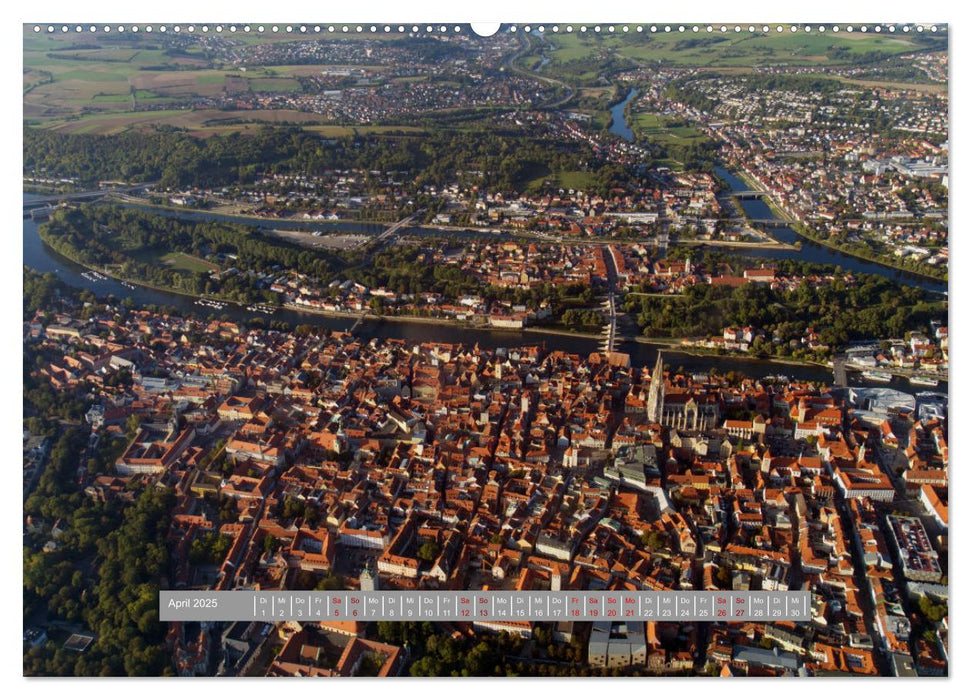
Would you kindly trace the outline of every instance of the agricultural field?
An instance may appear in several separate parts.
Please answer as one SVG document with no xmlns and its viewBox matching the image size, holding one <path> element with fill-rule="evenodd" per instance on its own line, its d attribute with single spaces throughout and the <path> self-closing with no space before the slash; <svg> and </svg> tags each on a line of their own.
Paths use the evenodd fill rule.
<svg viewBox="0 0 971 700">
<path fill-rule="evenodd" d="M 400 77 L 391 78 L 390 82 L 396 84 L 421 83 L 428 82 L 428 76 L 402 76 Z"/>
<path fill-rule="evenodd" d="M 257 124 L 286 122 L 319 125 L 320 117 L 294 110 L 270 110 L 260 109 L 224 111 L 198 100 L 255 97 L 265 94 L 296 94 L 304 90 L 299 78 L 321 74 L 319 65 L 246 66 L 229 67 L 210 60 L 200 47 L 168 48 L 148 37 L 95 34 L 35 34 L 29 30 L 24 36 L 23 119 L 31 125 L 71 133 L 116 134 L 129 129 L 145 129 L 165 125 L 184 129 L 197 136 L 258 128 Z M 380 66 L 357 66 L 378 74 L 387 69 Z"/>
<path fill-rule="evenodd" d="M 856 79 L 820 72 L 813 75 L 823 78 L 837 80 L 845 84 L 871 88 L 884 88 L 906 90 L 911 90 L 920 93 L 939 95 L 946 95 L 948 87 L 946 83 L 927 83 L 899 82 L 871 79 Z"/>
<path fill-rule="evenodd" d="M 276 93 L 287 92 L 300 92 L 302 88 L 299 82 L 295 78 L 289 77 L 270 77 L 266 78 L 252 78 L 245 81 L 248 83 L 249 90 L 255 93 L 262 92 Z"/>
<path fill-rule="evenodd" d="M 230 112 L 213 109 L 187 110 L 165 110 L 111 114 L 94 114 L 48 123 L 46 128 L 67 133 L 88 133 L 102 135 L 116 134 L 131 129 L 148 129 L 163 125 L 167 125 L 185 130 L 196 136 L 204 136 L 231 131 L 259 130 L 261 124 L 271 123 L 313 123 L 320 120 L 316 115 L 290 110 L 257 110 Z"/>
<path fill-rule="evenodd" d="M 422 127 L 407 125 L 373 125 L 351 126 L 320 124 L 318 115 L 291 110 L 254 110 L 230 112 L 218 110 L 156 110 L 140 112 L 102 113 L 47 122 L 44 127 L 58 132 L 110 135 L 130 130 L 148 130 L 164 125 L 182 129 L 193 136 L 204 138 L 214 135 L 235 132 L 256 132 L 265 124 L 301 124 L 305 130 L 314 132 L 326 137 L 338 137 L 358 133 L 362 134 L 400 132 L 414 132 L 417 136 L 426 132 Z"/>
<path fill-rule="evenodd" d="M 906 34 L 821 33 L 815 32 L 749 33 L 747 27 L 737 34 L 733 31 L 707 33 L 703 27 L 697 32 L 669 32 L 626 34 L 563 33 L 547 34 L 546 38 L 557 48 L 547 53 L 553 63 L 560 65 L 593 57 L 608 55 L 638 63 L 663 62 L 673 66 L 742 67 L 765 64 L 812 65 L 849 63 L 867 56 L 889 57 L 919 50 L 942 49 L 946 43 L 946 36 Z"/>
<path fill-rule="evenodd" d="M 181 110 L 193 99 L 264 93 L 295 93 L 303 90 L 297 77 L 319 74 L 319 67 L 309 65 L 235 68 L 222 66 L 210 59 L 199 45 L 173 46 L 153 37 L 95 33 L 37 34 L 25 29 L 23 82 L 24 94 L 23 117 L 30 124 L 60 130 L 96 133 L 115 133 L 126 126 L 169 123 L 175 126 L 198 128 L 213 117 L 209 114 L 187 120 Z M 151 114 L 135 110 L 153 109 Z"/>
<path fill-rule="evenodd" d="M 204 55 L 197 51 L 163 50 L 149 40 L 130 42 L 125 46 L 114 37 L 80 35 L 57 37 L 31 34 L 25 37 L 24 60 L 24 87 L 33 86 L 24 96 L 24 118 L 41 122 L 89 112 L 117 111 L 122 103 L 130 110 L 132 94 L 139 101 L 167 102 L 182 99 L 188 95 L 221 94 L 223 77 L 219 71 L 213 71 Z"/>
<path fill-rule="evenodd" d="M 268 77 L 259 73 L 245 77 L 226 71 L 209 69 L 189 71 L 142 71 L 128 75 L 110 68 L 95 67 L 84 70 L 75 70 L 58 73 L 53 71 L 53 82 L 36 85 L 24 98 L 24 118 L 38 118 L 43 121 L 82 113 L 116 111 L 119 103 L 129 103 L 133 93 L 138 102 L 149 101 L 156 103 L 184 103 L 194 98 L 205 97 L 218 97 L 224 94 L 275 92 L 300 92 L 301 86 L 294 77 Z"/>
<path fill-rule="evenodd" d="M 890 56 L 921 49 L 919 44 L 903 36 L 852 34 L 822 34 L 815 32 L 808 34 L 753 34 L 745 31 L 740 33 L 679 35 L 670 34 L 651 36 L 649 41 L 619 48 L 617 54 L 640 61 L 652 61 L 679 62 L 684 65 L 717 66 L 746 66 L 769 63 L 785 63 L 791 65 L 808 65 L 850 62 L 872 52 Z"/>
<path fill-rule="evenodd" d="M 275 33 L 269 31 L 273 25 L 264 24 L 265 31 L 261 33 L 254 31 L 248 33 L 240 32 L 233 35 L 233 39 L 242 45 L 269 44 L 279 44 L 310 39 L 316 37 L 323 39 L 338 37 L 338 31 L 332 32 L 327 31 L 327 27 L 337 25 L 321 25 L 321 32 L 311 31 L 315 25 L 305 25 L 307 31 L 289 34 L 281 30 Z M 409 25 L 408 33 L 398 33 L 396 24 L 393 31 L 386 34 L 383 30 L 384 25 L 374 25 L 380 29 L 374 33 L 369 32 L 371 25 L 360 25 L 368 31 L 356 32 L 357 25 L 353 25 L 355 31 L 340 32 L 339 36 L 342 40 L 353 41 L 357 40 L 384 41 L 399 39 L 411 34 Z M 254 24 L 250 26 L 254 28 L 260 25 Z"/>
</svg>

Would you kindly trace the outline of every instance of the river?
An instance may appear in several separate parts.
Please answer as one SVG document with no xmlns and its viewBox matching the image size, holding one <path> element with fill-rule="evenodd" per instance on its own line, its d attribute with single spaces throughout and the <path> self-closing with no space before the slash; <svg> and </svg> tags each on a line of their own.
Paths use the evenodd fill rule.
<svg viewBox="0 0 971 700">
<path fill-rule="evenodd" d="M 788 244 L 801 243 L 801 250 L 785 250 L 759 249 L 756 256 L 763 259 L 791 259 L 814 263 L 838 266 L 849 272 L 876 274 L 907 284 L 920 287 L 926 290 L 941 293 L 947 293 L 947 283 L 856 257 L 817 243 L 800 235 L 789 226 L 772 226 L 768 232 L 773 238 Z M 634 141 L 634 134 L 627 122 L 626 107 L 638 92 L 632 88 L 624 99 L 610 108 L 611 121 L 609 132 L 629 141 Z M 779 218 L 762 199 L 740 199 L 741 207 L 750 218 L 763 220 Z M 721 167 L 715 167 L 716 174 L 727 183 L 732 192 L 751 190 L 750 186 L 738 176 Z"/>
<path fill-rule="evenodd" d="M 767 230 L 769 235 L 782 242 L 791 244 L 800 243 L 802 248 L 798 251 L 763 249 L 758 250 L 758 258 L 775 259 L 794 259 L 807 262 L 840 266 L 847 271 L 880 275 L 902 283 L 920 287 L 929 291 L 943 293 L 947 291 L 946 283 L 852 256 L 830 247 L 821 245 L 800 235 L 789 226 L 774 226 Z M 746 214 L 752 219 L 779 219 L 763 199 L 744 199 L 739 201 Z M 748 190 L 752 189 L 741 178 L 720 167 L 715 167 L 716 174 L 727 183 L 733 192 Z"/>
<path fill-rule="evenodd" d="M 237 321 L 246 321 L 256 317 L 283 321 L 292 325 L 307 324 L 334 330 L 348 330 L 354 319 L 329 317 L 318 314 L 281 310 L 271 316 L 248 312 L 232 303 L 219 312 L 210 312 L 196 305 L 192 297 L 137 286 L 134 290 L 126 289 L 117 280 L 92 281 L 80 275 L 86 269 L 62 257 L 44 244 L 40 238 L 36 222 L 28 218 L 23 220 L 23 263 L 39 272 L 53 272 L 68 285 L 89 290 L 100 296 L 111 295 L 121 299 L 130 298 L 138 303 L 172 307 L 185 315 L 227 317 Z M 584 355 L 598 350 L 599 341 L 593 339 L 532 332 L 484 330 L 448 325 L 433 325 L 410 321 L 366 320 L 357 331 L 362 338 L 400 338 L 422 343 L 433 339 L 441 342 L 475 344 L 487 349 L 544 344 L 549 349 L 558 349 Z M 796 379 L 823 382 L 832 381 L 832 372 L 822 367 L 797 365 L 746 358 L 690 355 L 652 344 L 625 342 L 617 347 L 618 352 L 630 353 L 633 364 L 653 366 L 658 350 L 663 350 L 666 361 L 672 368 L 682 367 L 690 372 L 707 372 L 713 369 L 719 372 L 735 371 L 751 376 L 782 375 Z"/>
<path fill-rule="evenodd" d="M 41 272 L 53 272 L 69 285 L 90 290 L 101 296 L 111 294 L 119 298 L 131 297 L 136 303 L 175 307 L 182 314 L 224 316 L 244 322 L 260 315 L 231 304 L 217 313 L 205 311 L 187 296 L 140 287 L 130 291 L 115 280 L 92 281 L 80 276 L 84 268 L 64 258 L 46 246 L 40 239 L 36 222 L 26 217 L 23 222 L 23 263 Z M 365 321 L 357 330 L 362 338 L 398 338 L 423 342 L 433 338 L 442 342 L 474 344 L 488 349 L 545 343 L 546 347 L 581 354 L 598 351 L 599 341 L 587 338 L 529 332 L 474 329 L 458 326 L 378 319 Z M 717 356 L 697 356 L 675 351 L 665 346 L 628 341 L 617 345 L 617 351 L 630 354 L 632 364 L 653 366 L 659 350 L 663 351 L 669 366 L 693 372 L 734 371 L 750 376 L 784 375 L 794 379 L 824 382 L 832 382 L 832 371 L 819 366 L 790 364 L 753 358 Z M 772 235 L 787 242 L 802 241 L 801 251 L 758 250 L 758 256 L 771 259 L 787 258 L 841 266 L 848 270 L 882 275 L 941 292 L 946 286 L 878 264 L 864 261 L 806 240 L 789 228 L 771 228 Z M 279 228 L 376 234 L 385 229 L 381 224 L 350 222 L 315 222 L 283 221 L 277 226 L 240 217 L 228 217 L 200 212 L 156 210 L 160 214 L 191 220 L 220 220 L 259 226 L 265 230 Z M 334 330 L 347 330 L 355 320 L 281 309 L 270 318 L 294 325 L 307 324 Z M 610 109 L 615 121 L 610 130 L 619 135 L 632 134 L 626 123 L 624 107 L 637 93 L 632 89 L 625 99 Z M 742 200 L 742 206 L 754 218 L 776 218 L 762 200 Z M 478 231 L 444 231 L 420 227 L 407 227 L 406 233 L 430 235 L 482 236 Z M 748 189 L 744 181 L 719 167 L 718 174 L 734 191 Z M 895 377 L 888 386 L 903 391 L 913 392 L 906 380 Z M 37 199 L 36 195 L 23 194 L 25 203 Z M 938 390 L 947 392 L 947 383 L 941 383 Z"/>
<path fill-rule="evenodd" d="M 128 202 L 116 202 L 117 206 L 145 211 L 158 215 L 190 221 L 213 221 L 251 226 L 269 235 L 282 231 L 317 231 L 331 233 L 378 235 L 386 230 L 390 224 L 344 220 L 338 221 L 310 221 L 286 218 L 275 220 L 231 215 L 195 210 L 182 210 Z M 492 231 L 460 228 L 434 228 L 426 226 L 405 226 L 401 231 L 403 235 L 442 237 L 475 238 L 492 238 L 498 240 L 510 240 L 510 235 Z"/>
<path fill-rule="evenodd" d="M 546 65 L 550 62 L 550 58 L 545 53 L 549 51 L 555 50 L 555 46 L 550 42 L 544 34 L 537 29 L 534 29 L 530 34 L 534 36 L 543 44 L 545 44 L 540 55 L 541 59 L 540 64 L 533 69 L 536 72 L 541 72 Z"/>
<path fill-rule="evenodd" d="M 628 141 L 634 141 L 634 133 L 628 125 L 625 113 L 625 110 L 629 102 L 637 95 L 637 90 L 632 88 L 624 99 L 610 108 L 611 122 L 609 128 L 609 132 L 618 136 Z"/>
<path fill-rule="evenodd" d="M 81 276 L 85 269 L 53 251 L 40 239 L 36 222 L 28 218 L 23 220 L 23 263 L 40 272 L 53 272 L 68 285 L 89 290 L 100 296 L 113 295 L 119 299 L 130 298 L 139 304 L 151 304 L 175 308 L 179 313 L 200 317 L 224 317 L 243 322 L 256 318 L 279 320 L 291 325 L 308 324 L 322 328 L 347 331 L 355 320 L 282 309 L 271 316 L 250 312 L 231 303 L 219 312 L 209 311 L 197 305 L 192 297 L 138 286 L 133 290 L 125 288 L 116 280 L 93 281 Z M 584 355 L 597 351 L 600 342 L 594 339 L 533 332 L 475 329 L 459 326 L 381 319 L 364 321 L 357 331 L 361 338 L 399 338 L 416 342 L 426 342 L 432 339 L 448 343 L 476 344 L 487 349 L 543 344 L 550 350 L 557 349 Z M 630 354 L 633 365 L 653 367 L 659 350 L 663 351 L 667 364 L 674 369 L 681 367 L 688 371 L 706 373 L 712 370 L 722 373 L 733 371 L 755 377 L 783 375 L 794 379 L 827 383 L 832 381 L 832 372 L 824 367 L 808 365 L 796 365 L 753 358 L 722 356 L 695 356 L 660 345 L 629 341 L 618 344 L 617 351 Z M 902 391 L 914 391 L 905 380 L 895 378 L 889 386 Z M 943 382 L 938 390 L 947 392 L 947 385 Z"/>
</svg>

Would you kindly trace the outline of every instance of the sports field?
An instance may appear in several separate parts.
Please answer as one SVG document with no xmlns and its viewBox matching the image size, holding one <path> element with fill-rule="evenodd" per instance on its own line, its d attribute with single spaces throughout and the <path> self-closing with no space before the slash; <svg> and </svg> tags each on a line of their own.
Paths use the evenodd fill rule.
<svg viewBox="0 0 971 700">
<path fill-rule="evenodd" d="M 531 180 L 528 184 L 527 188 L 540 187 L 545 183 L 550 183 L 554 186 L 566 189 L 576 189 L 583 190 L 593 185 L 596 179 L 593 173 L 578 171 L 559 171 L 538 177 Z"/>
<path fill-rule="evenodd" d="M 188 273 L 195 273 L 199 272 L 206 273 L 220 270 L 219 266 L 187 253 L 175 252 L 160 248 L 138 248 L 129 250 L 131 256 L 140 261 L 155 266 L 166 267 L 176 271 Z"/>
<path fill-rule="evenodd" d="M 682 125 L 678 122 L 662 115 L 650 113 L 635 113 L 632 118 L 633 128 L 636 134 L 650 142 L 663 147 L 671 145 L 688 145 L 706 140 L 706 136 L 695 127 Z"/>
<path fill-rule="evenodd" d="M 185 253 L 177 252 L 172 252 L 165 255 L 160 258 L 161 262 L 175 270 L 193 273 L 198 272 L 202 272 L 206 273 L 219 270 L 218 266 L 194 256 Z"/>
</svg>

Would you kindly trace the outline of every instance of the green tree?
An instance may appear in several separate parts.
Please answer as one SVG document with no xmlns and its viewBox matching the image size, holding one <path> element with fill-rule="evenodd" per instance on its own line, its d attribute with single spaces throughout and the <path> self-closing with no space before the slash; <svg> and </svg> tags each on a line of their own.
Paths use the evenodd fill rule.
<svg viewBox="0 0 971 700">
<path fill-rule="evenodd" d="M 439 555 L 440 551 L 439 545 L 433 541 L 429 541 L 422 544 L 418 549 L 417 554 L 417 558 L 427 563 L 435 561 Z"/>
</svg>

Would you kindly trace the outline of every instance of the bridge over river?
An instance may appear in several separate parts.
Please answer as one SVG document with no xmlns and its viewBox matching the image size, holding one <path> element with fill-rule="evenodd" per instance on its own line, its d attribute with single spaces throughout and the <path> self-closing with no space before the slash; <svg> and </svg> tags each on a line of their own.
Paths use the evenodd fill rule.
<svg viewBox="0 0 971 700">
<path fill-rule="evenodd" d="M 128 194 L 141 191 L 152 187 L 158 183 L 151 182 L 126 187 L 92 190 L 66 194 L 35 195 L 28 199 L 24 199 L 23 204 L 24 216 L 27 217 L 30 210 L 36 209 L 51 208 L 62 202 L 93 200 L 115 194 Z"/>
</svg>

